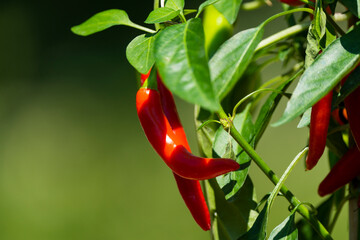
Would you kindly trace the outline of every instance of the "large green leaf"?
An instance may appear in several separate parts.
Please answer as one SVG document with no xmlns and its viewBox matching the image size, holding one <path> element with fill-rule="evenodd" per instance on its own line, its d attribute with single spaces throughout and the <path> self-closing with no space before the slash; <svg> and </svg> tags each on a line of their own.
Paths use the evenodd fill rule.
<svg viewBox="0 0 360 240">
<path fill-rule="evenodd" d="M 355 16 L 360 17 L 360 0 L 340 0 L 340 2 L 342 2 Z"/>
<path fill-rule="evenodd" d="M 212 111 L 218 110 L 220 106 L 219 102 L 214 93 L 210 77 L 208 62 L 205 52 L 204 43 L 204 33 L 201 19 L 197 18 L 190 20 L 185 23 L 172 26 L 161 31 L 155 41 L 155 56 L 157 65 L 161 76 L 165 84 L 172 92 L 188 102 L 200 105 L 202 107 Z"/>
<path fill-rule="evenodd" d="M 72 32 L 78 35 L 85 36 L 87 36 L 94 33 L 99 32 L 116 25 L 124 25 L 133 27 L 138 25 L 130 21 L 130 20 L 127 14 L 124 10 L 114 9 L 110 9 L 112 10 L 108 10 L 101 12 L 97 13 L 81 24 L 73 27 L 71 29 Z"/>
<path fill-rule="evenodd" d="M 213 239 L 220 240 L 226 239 L 229 240 L 235 240 L 242 235 L 253 225 L 258 214 L 255 210 L 256 206 L 256 198 L 254 186 L 249 176 L 248 176 L 243 186 L 234 197 L 232 202 L 227 201 L 223 192 L 219 187 L 215 179 L 212 179 L 205 181 L 205 191 L 207 195 L 207 199 L 210 212 L 214 214 L 212 217 L 212 231 Z"/>
<path fill-rule="evenodd" d="M 155 61 L 154 50 L 154 42 L 156 35 L 154 34 L 145 34 L 138 36 L 131 41 L 127 47 L 126 52 L 127 59 L 134 68 L 141 73 L 146 74 L 150 69 L 153 65 Z"/>
<path fill-rule="evenodd" d="M 268 240 L 297 240 L 298 238 L 298 231 L 295 225 L 295 221 L 294 223 L 295 217 L 295 212 L 294 212 L 288 216 L 283 222 L 276 227 L 274 228 L 269 237 Z"/>
<path fill-rule="evenodd" d="M 307 109 L 313 105 L 323 97 L 336 86 L 336 84 L 352 70 L 360 60 L 360 27 L 356 27 L 354 30 L 333 42 L 329 47 L 325 49 L 323 53 L 308 67 L 302 76 L 290 100 L 287 105 L 282 117 L 272 126 L 278 126 L 290 121 L 301 114 Z"/>
<path fill-rule="evenodd" d="M 165 7 L 175 9 L 173 10 L 178 10 L 182 11 L 184 7 L 185 3 L 184 0 L 166 0 L 165 3 Z"/>
<path fill-rule="evenodd" d="M 230 23 L 233 24 L 237 18 L 238 14 L 242 1 L 243 0 L 221 0 L 215 4 L 213 5 L 219 10 L 217 11 L 221 12 Z"/>
<path fill-rule="evenodd" d="M 215 93 L 220 99 L 224 98 L 227 93 L 233 88 L 237 81 L 245 71 L 251 60 L 255 50 L 258 44 L 261 40 L 263 35 L 263 27 L 262 25 L 258 27 L 246 30 L 238 33 L 228 40 L 223 44 L 221 46 L 211 59 L 209 63 L 210 67 L 212 81 L 214 86 Z"/>
<path fill-rule="evenodd" d="M 159 23 L 171 20 L 172 19 L 179 15 L 180 11 L 181 10 L 175 10 L 171 8 L 164 7 L 162 8 L 158 8 L 154 10 L 151 12 L 150 13 L 145 21 L 145 23 L 151 24 L 152 23 Z"/>
<path fill-rule="evenodd" d="M 239 170 L 228 173 L 220 176 L 216 178 L 217 181 L 220 187 L 225 193 L 225 198 L 228 199 L 232 198 L 240 189 L 243 185 L 247 176 L 249 168 L 251 162 L 251 158 L 248 155 L 225 130 L 221 127 L 216 131 L 213 147 L 214 153 L 216 153 L 217 157 L 222 157 L 233 158 L 239 163 L 241 167 Z M 254 125 L 253 125 L 250 113 L 250 104 L 242 113 L 236 115 L 233 123 L 236 128 L 249 143 L 253 139 L 254 131 Z M 254 146 L 253 142 L 249 144 L 251 144 L 253 148 Z"/>
</svg>

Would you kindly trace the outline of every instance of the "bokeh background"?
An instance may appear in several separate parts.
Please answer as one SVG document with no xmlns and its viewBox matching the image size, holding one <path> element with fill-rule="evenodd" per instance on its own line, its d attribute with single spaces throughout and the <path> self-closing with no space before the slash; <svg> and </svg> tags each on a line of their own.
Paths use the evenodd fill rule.
<svg viewBox="0 0 360 240">
<path fill-rule="evenodd" d="M 0 212 L 0 240 L 82 240 L 154 239 L 193 240 L 210 239 L 209 233 L 202 231 L 192 219 L 177 190 L 172 174 L 151 148 L 142 131 L 135 110 L 136 74 L 126 60 L 125 47 L 140 31 L 121 26 L 85 38 L 74 35 L 70 32 L 70 27 L 80 23 L 99 11 L 114 8 L 125 9 L 133 21 L 142 24 L 154 4 L 150 0 L 128 1 L 105 0 L 101 1 L 53 1 L 1 0 L 0 5 Z M 296 121 L 277 128 L 268 128 L 258 147 L 258 152 L 280 176 L 296 154 L 306 145 L 308 129 L 297 129 Z M 327 162 L 324 158 L 314 170 L 305 173 L 303 164 L 299 164 L 286 183 L 301 200 L 316 204 L 323 200 L 316 195 L 317 186 L 328 170 Z M 274 5 L 252 12 L 241 12 L 236 27 L 237 31 L 255 26 L 269 16 L 280 11 L 282 7 L 274 0 Z M 177 99 L 180 114 L 193 149 L 197 149 L 193 119 L 193 106 Z M 259 199 L 274 187 L 253 164 L 250 171 Z M 269 231 L 286 217 L 288 203 L 279 196 L 270 215 Z M 348 226 L 346 217 L 347 205 L 335 229 L 334 239 L 345 239 Z M 281 65 L 270 65 L 262 75 L 265 80 L 282 71 Z M 266 36 L 285 27 L 283 22 L 277 21 L 267 27 Z M 186 2 L 186 8 L 195 8 L 202 2 L 197 0 Z M 284 106 L 284 102 L 272 120 L 279 118 Z"/>
</svg>

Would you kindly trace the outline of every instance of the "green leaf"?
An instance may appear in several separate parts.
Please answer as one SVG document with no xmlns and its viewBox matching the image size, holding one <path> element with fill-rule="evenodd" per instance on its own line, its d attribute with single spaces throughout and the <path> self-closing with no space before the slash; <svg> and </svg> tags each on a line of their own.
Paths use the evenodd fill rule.
<svg viewBox="0 0 360 240">
<path fill-rule="evenodd" d="M 148 73 L 148 72 L 153 65 L 155 61 L 154 52 L 154 43 L 156 36 L 155 34 L 144 34 L 138 36 L 131 41 L 127 47 L 126 51 L 126 55 L 129 62 L 137 71 L 144 74 Z"/>
<path fill-rule="evenodd" d="M 258 44 L 261 40 L 263 35 L 263 29 L 262 25 L 258 27 L 250 29 L 240 32 L 229 39 L 223 44 L 221 46 L 211 59 L 209 63 L 211 74 L 212 80 L 216 94 L 222 100 L 226 95 L 234 86 L 238 80 L 244 72 L 251 61 L 253 55 L 256 48 Z"/>
<path fill-rule="evenodd" d="M 298 231 L 296 227 L 295 226 L 295 221 L 294 223 L 295 217 L 295 212 L 294 212 L 285 219 L 281 224 L 274 228 L 269 237 L 268 240 L 297 240 L 298 238 Z"/>
<path fill-rule="evenodd" d="M 200 151 L 202 155 L 207 157 L 210 158 L 212 157 L 212 148 L 215 136 L 215 134 L 218 128 L 222 128 L 219 124 L 213 123 L 209 123 L 201 128 L 201 129 L 197 131 L 197 137 L 199 148 Z M 217 116 L 215 114 L 208 111 L 204 109 L 197 105 L 195 105 L 195 123 L 197 130 L 205 121 L 210 120 L 217 119 Z"/>
<path fill-rule="evenodd" d="M 248 232 L 241 236 L 238 240 L 262 240 L 266 239 L 266 231 L 268 219 L 268 203 L 266 203 L 266 204 L 258 216 L 255 222 Z"/>
<path fill-rule="evenodd" d="M 349 76 L 342 87 L 341 88 L 339 95 L 336 100 L 336 104 L 338 104 L 344 100 L 348 95 L 358 87 L 360 86 L 360 67 L 357 67 Z"/>
<path fill-rule="evenodd" d="M 314 13 L 313 28 L 314 34 L 319 42 L 326 32 L 326 15 L 322 7 L 322 1 L 316 1 L 316 5 Z"/>
<path fill-rule="evenodd" d="M 336 86 L 337 83 L 343 78 L 356 66 L 360 59 L 360 27 L 356 27 L 354 30 L 333 42 L 329 47 L 325 49 L 323 53 L 314 61 L 312 65 L 308 67 L 302 76 L 290 100 L 287 105 L 282 117 L 272 126 L 278 126 L 290 121 L 301 114 L 307 109 L 313 105 L 323 97 Z"/>
<path fill-rule="evenodd" d="M 152 23 L 159 23 L 171 20 L 179 15 L 180 11 L 181 10 L 175 10 L 171 8 L 164 7 L 162 8 L 158 8 L 152 11 L 149 15 L 145 21 L 145 23 L 151 24 Z"/>
<path fill-rule="evenodd" d="M 315 31 L 313 30 L 315 25 L 311 24 L 308 31 L 307 38 L 307 44 L 305 54 L 306 52 L 305 61 L 305 67 L 306 69 L 314 62 L 315 58 L 319 55 L 320 49 L 318 42 L 315 35 L 314 34 Z"/>
<path fill-rule="evenodd" d="M 341 0 L 339 1 L 350 10 L 353 14 L 359 18 L 360 16 L 360 0 Z"/>
<path fill-rule="evenodd" d="M 251 162 L 251 158 L 248 155 L 225 130 L 221 126 L 217 131 L 215 135 L 215 140 L 213 146 L 214 153 L 216 153 L 218 157 L 222 157 L 233 158 L 239 163 L 241 167 L 239 170 L 228 173 L 220 176 L 216 178 L 217 181 L 220 187 L 224 192 L 227 200 L 233 197 L 240 189 L 243 185 L 247 176 L 249 168 Z M 250 113 L 250 105 L 248 105 L 246 109 L 241 113 L 236 115 L 233 121 L 233 123 L 236 128 L 249 143 L 253 138 L 254 132 L 254 127 Z M 249 144 L 251 144 L 253 148 L 254 146 L 253 142 Z"/>
<path fill-rule="evenodd" d="M 87 36 L 97 32 L 99 32 L 116 25 L 124 25 L 132 27 L 136 26 L 138 25 L 132 22 L 131 22 L 126 12 L 122 10 L 116 9 L 110 9 L 112 10 L 108 10 L 101 12 L 97 13 L 81 24 L 73 27 L 71 29 L 72 32 L 78 35 L 83 36 Z"/>
<path fill-rule="evenodd" d="M 249 176 L 248 176 L 243 186 L 233 198 L 233 201 L 227 201 L 223 192 L 219 187 L 215 179 L 212 179 L 205 181 L 205 187 L 210 213 L 217 213 L 213 215 L 212 231 L 214 239 L 236 239 L 243 234 L 253 225 L 258 214 L 254 209 L 256 208 L 256 198 L 254 186 Z"/>
<path fill-rule="evenodd" d="M 310 108 L 306 110 L 301 118 L 300 122 L 298 123 L 297 128 L 302 128 L 310 125 L 311 115 L 311 109 L 313 108 Z"/>
<path fill-rule="evenodd" d="M 165 3 L 165 7 L 175 9 L 173 10 L 178 10 L 182 11 L 184 7 L 185 3 L 184 0 L 166 0 Z"/>
<path fill-rule="evenodd" d="M 201 14 L 204 8 L 215 3 L 219 1 L 220 0 L 208 0 L 204 2 L 199 6 L 197 15 L 195 16 L 197 17 Z"/>
<path fill-rule="evenodd" d="M 242 1 L 243 0 L 221 0 L 215 4 L 214 5 L 219 12 L 221 12 L 230 23 L 233 24 L 237 18 L 238 14 Z"/>
<path fill-rule="evenodd" d="M 217 111 L 220 106 L 219 102 L 214 93 L 210 78 L 209 66 L 204 47 L 204 34 L 201 19 L 196 18 L 190 20 L 183 24 L 179 24 L 166 28 L 160 32 L 155 41 L 155 53 L 156 63 L 163 80 L 165 84 L 172 92 L 188 102 L 196 104 L 211 111 Z"/>
</svg>

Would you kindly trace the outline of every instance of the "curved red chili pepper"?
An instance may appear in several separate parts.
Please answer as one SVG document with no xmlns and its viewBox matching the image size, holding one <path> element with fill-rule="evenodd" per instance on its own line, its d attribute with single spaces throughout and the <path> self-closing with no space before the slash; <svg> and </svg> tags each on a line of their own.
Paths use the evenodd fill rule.
<svg viewBox="0 0 360 240">
<path fill-rule="evenodd" d="M 344 108 L 341 107 L 337 108 L 333 111 L 332 111 L 331 115 L 336 122 L 340 125 L 343 125 L 348 123 L 348 121 L 347 112 L 345 108 Z"/>
<path fill-rule="evenodd" d="M 179 176 L 174 173 L 174 176 L 180 193 L 184 201 L 192 215 L 194 219 L 202 229 L 206 231 L 211 229 L 211 221 L 209 212 L 199 181 L 195 180 L 186 179 Z M 186 148 L 190 153 L 191 151 L 187 139 L 178 114 L 174 99 L 171 92 L 164 85 L 161 80 L 159 76 L 158 76 L 157 80 L 163 111 L 171 126 L 175 134 Z"/>
<path fill-rule="evenodd" d="M 327 133 L 328 129 L 331 112 L 332 91 L 321 99 L 312 107 L 310 125 L 309 148 L 309 150 L 306 161 L 306 169 L 311 170 L 315 166 L 322 155 L 324 151 L 326 144 Z"/>
<path fill-rule="evenodd" d="M 192 155 L 181 143 L 182 142 L 174 133 L 168 121 L 164 115 L 162 108 L 159 94 L 156 90 L 144 88 L 140 88 L 137 93 L 136 98 L 136 103 L 138 115 L 139 118 L 144 131 L 149 141 L 158 154 L 159 154 L 167 165 L 177 174 L 185 178 L 197 180 L 203 180 L 213 178 L 231 171 L 237 170 L 239 168 L 239 164 L 231 159 L 219 158 L 203 158 Z"/>
<path fill-rule="evenodd" d="M 191 150 L 188 143 L 185 132 L 181 123 L 177 110 L 174 99 L 172 94 L 163 83 L 159 75 L 158 74 L 157 81 L 157 85 L 160 95 L 161 102 L 164 113 L 170 124 L 173 130 L 173 131 L 178 138 L 181 139 L 183 144 L 188 151 L 191 152 Z"/>
<path fill-rule="evenodd" d="M 324 180 L 320 184 L 318 189 L 318 193 L 320 196 L 324 196 L 333 192 L 340 188 L 348 183 L 358 175 L 360 174 L 360 151 L 356 146 L 350 149 L 349 149 L 347 153 L 336 163 Z"/>
</svg>

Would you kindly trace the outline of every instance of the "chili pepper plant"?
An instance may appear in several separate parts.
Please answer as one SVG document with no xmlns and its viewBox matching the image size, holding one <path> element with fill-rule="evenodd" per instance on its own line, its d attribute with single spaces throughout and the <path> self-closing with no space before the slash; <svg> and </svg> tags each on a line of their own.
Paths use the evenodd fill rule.
<svg viewBox="0 0 360 240">
<path fill-rule="evenodd" d="M 123 25 L 135 28 L 143 32 L 130 42 L 126 50 L 126 55 L 129 62 L 139 74 L 136 102 L 138 116 L 146 137 L 156 152 L 173 173 L 180 193 L 195 222 L 205 231 L 210 230 L 212 239 L 333 239 L 331 234 L 345 203 L 355 206 L 359 202 L 360 148 L 360 67 L 356 68 L 360 62 L 360 0 L 280 0 L 283 10 L 267 19 L 259 16 L 263 23 L 235 32 L 233 26 L 244 11 L 251 11 L 261 8 L 271 8 L 271 0 L 208 0 L 201 3 L 197 9 L 188 9 L 184 0 L 154 0 L 154 4 L 143 24 L 133 23 L 123 9 L 112 9 L 97 13 L 84 22 L 70 29 L 77 35 L 87 36 L 117 25 Z M 277 127 L 291 121 L 299 121 L 298 128 L 309 128 L 309 144 L 286 163 L 285 173 L 274 173 L 265 156 L 259 156 L 257 146 L 268 127 Z M 321 159 L 328 159 L 329 173 L 322 182 L 313 182 L 319 186 L 318 194 L 325 199 L 318 207 L 303 201 L 294 195 L 285 182 L 298 162 L 303 161 L 303 171 L 313 171 L 324 152 L 329 154 Z M 173 95 L 194 105 L 194 116 L 200 156 L 193 155 L 177 111 Z M 287 218 L 274 229 L 268 229 L 268 217 L 274 201 L 277 196 L 286 198 L 290 210 Z M 260 169 L 274 186 L 268 194 L 258 199 L 252 194 L 255 187 L 249 173 L 249 166 Z M 356 207 L 349 213 L 350 239 L 360 239 L 359 226 L 360 212 Z M 282 64 L 284 69 L 281 75 L 272 78 L 260 77 L 265 67 L 276 62 Z M 269 25 L 284 21 L 287 27 L 267 37 L 263 36 Z M 282 98 L 287 104 L 280 119 L 271 119 Z M 287 89 L 293 84 L 293 92 Z"/>
</svg>

